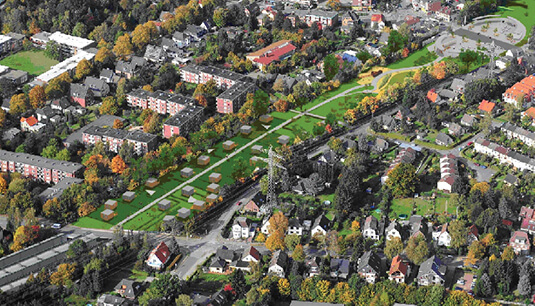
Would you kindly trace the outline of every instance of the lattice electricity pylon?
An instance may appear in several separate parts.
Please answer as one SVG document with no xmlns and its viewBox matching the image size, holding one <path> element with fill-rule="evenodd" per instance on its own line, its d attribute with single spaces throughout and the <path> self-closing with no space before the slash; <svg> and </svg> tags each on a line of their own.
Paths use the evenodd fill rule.
<svg viewBox="0 0 535 306">
<path fill-rule="evenodd" d="M 266 203 L 261 207 L 261 213 L 266 214 L 272 211 L 272 210 L 277 204 L 277 199 L 275 193 L 275 189 L 274 168 L 277 167 L 285 170 L 287 169 L 274 160 L 276 157 L 279 161 L 283 159 L 283 157 L 275 153 L 271 145 L 267 153 L 268 153 L 268 159 L 263 158 L 259 158 L 268 164 L 268 190 L 266 199 Z"/>
<path fill-rule="evenodd" d="M 494 70 L 496 65 L 495 58 L 496 48 L 494 40 L 493 40 L 490 47 L 489 54 L 490 59 L 489 64 L 489 70 L 488 77 L 490 78 L 494 76 Z"/>
</svg>

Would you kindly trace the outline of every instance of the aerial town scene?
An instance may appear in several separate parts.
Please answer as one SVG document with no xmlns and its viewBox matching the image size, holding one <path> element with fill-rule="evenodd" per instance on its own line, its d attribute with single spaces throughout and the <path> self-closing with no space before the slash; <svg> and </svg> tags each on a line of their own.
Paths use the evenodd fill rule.
<svg viewBox="0 0 535 306">
<path fill-rule="evenodd" d="M 0 10 L 0 305 L 77 305 L 81 306 L 160 305 L 390 306 L 535 305 L 535 202 L 535 1 L 526 0 L 2 0 Z"/>
</svg>

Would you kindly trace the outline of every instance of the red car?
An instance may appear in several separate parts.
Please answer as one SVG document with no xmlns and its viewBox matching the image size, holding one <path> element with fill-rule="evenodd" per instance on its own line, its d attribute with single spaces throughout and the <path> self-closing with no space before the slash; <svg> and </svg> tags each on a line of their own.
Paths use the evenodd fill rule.
<svg viewBox="0 0 535 306">
<path fill-rule="evenodd" d="M 474 143 L 471 141 L 466 144 L 469 146 L 470 146 Z"/>
</svg>

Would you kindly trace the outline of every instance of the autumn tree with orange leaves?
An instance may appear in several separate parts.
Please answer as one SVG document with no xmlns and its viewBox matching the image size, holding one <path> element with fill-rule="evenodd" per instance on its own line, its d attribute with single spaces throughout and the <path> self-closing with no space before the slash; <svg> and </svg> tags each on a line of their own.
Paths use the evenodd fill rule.
<svg viewBox="0 0 535 306">
<path fill-rule="evenodd" d="M 30 104 L 34 110 L 42 107 L 45 105 L 46 97 L 45 91 L 43 87 L 38 85 L 34 87 L 29 91 L 29 98 Z"/>
<path fill-rule="evenodd" d="M 114 173 L 122 174 L 126 168 L 126 164 L 120 155 L 116 155 L 112 160 L 111 165 L 111 171 Z"/>
</svg>

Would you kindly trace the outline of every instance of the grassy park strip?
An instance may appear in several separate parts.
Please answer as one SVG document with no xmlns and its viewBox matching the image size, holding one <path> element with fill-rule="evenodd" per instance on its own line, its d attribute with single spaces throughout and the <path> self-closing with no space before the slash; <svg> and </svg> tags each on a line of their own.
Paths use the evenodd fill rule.
<svg viewBox="0 0 535 306">
<path fill-rule="evenodd" d="M 50 67 L 58 63 L 59 62 L 44 55 L 44 51 L 23 51 L 9 56 L 5 58 L 0 61 L 0 65 L 3 65 L 13 69 L 25 71 L 34 76 L 41 74 L 49 70 Z"/>
</svg>

